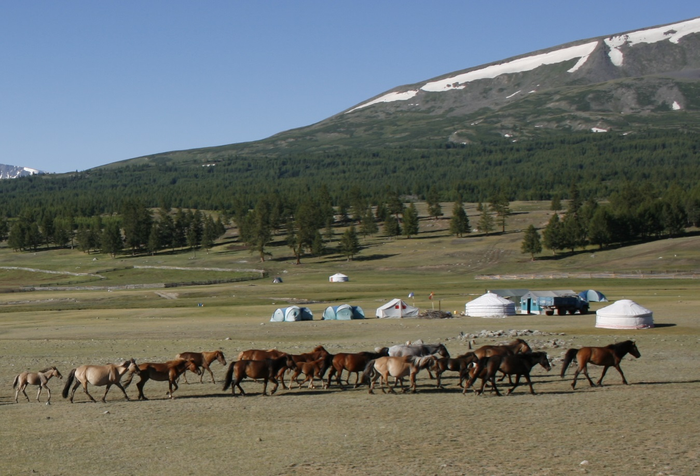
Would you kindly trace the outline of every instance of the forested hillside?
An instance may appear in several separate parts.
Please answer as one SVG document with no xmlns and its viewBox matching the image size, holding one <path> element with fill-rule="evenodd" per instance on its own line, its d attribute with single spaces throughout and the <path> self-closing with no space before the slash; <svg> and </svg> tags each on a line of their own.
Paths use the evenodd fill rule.
<svg viewBox="0 0 700 476">
<path fill-rule="evenodd" d="M 656 131 L 626 135 L 585 133 L 544 136 L 534 140 L 518 142 L 502 139 L 471 145 L 459 145 L 441 142 L 427 142 L 409 147 L 372 150 L 336 150 L 323 153 L 244 157 L 226 149 L 207 157 L 207 161 L 169 162 L 166 157 L 154 163 L 92 170 L 62 175 L 47 175 L 0 181 L 0 213 L 7 218 L 16 217 L 28 206 L 44 209 L 51 208 L 78 216 L 91 216 L 118 211 L 125 199 L 137 200 L 150 207 L 174 207 L 232 211 L 236 202 L 241 201 L 252 207 L 258 198 L 273 192 L 292 197 L 301 197 L 325 184 L 334 206 L 346 200 L 350 189 L 359 188 L 364 196 L 375 202 L 389 189 L 403 196 L 423 198 L 431 188 L 436 187 L 441 200 L 453 200 L 459 195 L 463 201 L 475 202 L 487 200 L 496 193 L 502 193 L 510 200 L 548 200 L 555 196 L 566 198 L 571 182 L 576 182 L 584 198 L 605 199 L 629 182 L 645 183 L 661 193 L 673 184 L 689 192 L 700 183 L 698 145 L 694 134 Z"/>
</svg>

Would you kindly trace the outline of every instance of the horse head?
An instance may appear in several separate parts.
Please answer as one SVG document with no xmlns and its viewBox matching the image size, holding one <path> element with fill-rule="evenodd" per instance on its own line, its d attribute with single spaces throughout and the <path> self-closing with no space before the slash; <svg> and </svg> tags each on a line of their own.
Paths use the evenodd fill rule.
<svg viewBox="0 0 700 476">
<path fill-rule="evenodd" d="M 635 358 L 639 358 L 642 356 L 641 355 L 636 345 L 636 342 L 632 341 L 628 341 L 630 345 L 629 346 L 628 350 L 630 354 L 634 356 Z"/>
<path fill-rule="evenodd" d="M 192 360 L 189 359 L 185 361 L 185 368 L 191 372 L 195 373 L 197 375 L 201 375 L 201 372 L 199 368 L 196 363 Z"/>
<path fill-rule="evenodd" d="M 131 373 L 136 373 L 137 375 L 141 375 L 141 371 L 139 367 L 133 358 L 129 359 L 131 360 L 125 362 L 122 366 L 127 367 L 127 371 Z"/>
<path fill-rule="evenodd" d="M 551 367 L 548 356 L 546 352 L 536 352 L 531 354 L 529 354 L 535 357 L 535 361 L 536 365 L 538 363 L 544 368 L 548 371 L 550 371 Z"/>
<path fill-rule="evenodd" d="M 227 364 L 226 360 L 222 351 L 218 350 L 216 352 L 216 357 L 219 362 L 224 366 Z"/>
<path fill-rule="evenodd" d="M 62 379 L 63 378 L 61 374 L 57 368 L 56 367 L 52 367 L 52 375 L 60 379 Z"/>
<path fill-rule="evenodd" d="M 449 357 L 451 356 L 444 345 L 440 343 L 437 348 L 436 352 L 434 352 L 442 357 L 450 358 Z"/>
</svg>

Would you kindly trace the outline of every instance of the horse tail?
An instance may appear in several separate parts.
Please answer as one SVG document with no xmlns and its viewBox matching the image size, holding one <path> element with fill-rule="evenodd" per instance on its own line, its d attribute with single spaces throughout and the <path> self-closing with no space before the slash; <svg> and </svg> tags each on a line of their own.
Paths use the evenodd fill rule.
<svg viewBox="0 0 700 476">
<path fill-rule="evenodd" d="M 561 378 L 564 378 L 565 373 L 569 365 L 575 358 L 577 354 L 579 349 L 573 348 L 571 349 L 570 349 L 566 352 L 562 366 L 561 375 L 560 373 Z"/>
<path fill-rule="evenodd" d="M 69 374 L 66 380 L 66 383 L 63 389 L 62 394 L 63 398 L 67 398 L 69 393 L 70 388 L 73 383 L 75 376 L 76 369 L 72 369 Z"/>
<path fill-rule="evenodd" d="M 17 387 L 19 380 L 20 375 L 19 374 L 14 378 L 13 385 L 13 389 Z"/>
<path fill-rule="evenodd" d="M 222 390 L 225 391 L 229 388 L 232 382 L 234 370 L 235 361 L 234 361 L 229 364 L 229 366 L 225 376 L 224 384 Z"/>
<path fill-rule="evenodd" d="M 366 365 L 362 375 L 361 382 L 362 383 L 369 383 L 370 379 L 373 375 L 374 371 L 375 371 L 374 366 L 376 359 L 371 359 Z"/>
</svg>

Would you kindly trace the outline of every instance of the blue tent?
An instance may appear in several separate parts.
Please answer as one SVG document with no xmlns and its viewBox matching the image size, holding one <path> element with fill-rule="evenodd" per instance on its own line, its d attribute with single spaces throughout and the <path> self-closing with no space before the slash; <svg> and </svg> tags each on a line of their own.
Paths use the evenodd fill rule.
<svg viewBox="0 0 700 476">
<path fill-rule="evenodd" d="M 287 322 L 309 320 L 313 320 L 313 313 L 306 307 L 291 306 L 286 308 L 278 308 L 273 313 L 270 320 L 272 322 Z"/>
<path fill-rule="evenodd" d="M 589 302 L 606 302 L 608 301 L 604 294 L 596 290 L 590 289 L 579 293 L 579 297 L 583 300 Z"/>
<path fill-rule="evenodd" d="M 353 306 L 346 304 L 338 306 L 330 306 L 323 312 L 323 320 L 341 320 L 362 319 L 366 318 L 363 311 L 359 306 Z"/>
</svg>

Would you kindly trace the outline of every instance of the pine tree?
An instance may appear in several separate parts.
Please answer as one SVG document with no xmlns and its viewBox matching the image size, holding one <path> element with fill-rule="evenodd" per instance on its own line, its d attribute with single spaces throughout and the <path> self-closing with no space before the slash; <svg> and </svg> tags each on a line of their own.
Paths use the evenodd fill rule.
<svg viewBox="0 0 700 476">
<path fill-rule="evenodd" d="M 452 212 L 452 217 L 450 221 L 450 233 L 458 237 L 462 237 L 463 235 L 471 232 L 471 229 L 468 217 L 464 209 L 461 201 L 455 201 Z"/>
<path fill-rule="evenodd" d="M 521 245 L 521 249 L 522 253 L 530 253 L 533 262 L 535 259 L 535 254 L 541 253 L 542 249 L 542 245 L 539 233 L 533 225 L 529 225 L 529 226 L 526 230 L 523 241 Z"/>
<path fill-rule="evenodd" d="M 479 231 L 487 235 L 489 235 L 494 229 L 494 221 L 493 217 L 489 212 L 487 208 L 483 208 L 479 221 L 478 225 Z"/>
<path fill-rule="evenodd" d="M 340 246 L 341 253 L 346 256 L 348 261 L 352 260 L 356 254 L 360 251 L 360 246 L 358 237 L 354 226 L 352 226 L 346 230 L 341 237 Z"/>
<path fill-rule="evenodd" d="M 384 236 L 399 236 L 401 233 L 401 228 L 399 223 L 397 219 L 392 215 L 388 214 L 385 219 L 384 224 Z"/>
<path fill-rule="evenodd" d="M 418 212 L 413 202 L 404 210 L 403 217 L 404 225 L 403 229 L 403 233 L 406 237 L 410 239 L 414 235 L 418 234 L 419 230 L 419 219 Z"/>
<path fill-rule="evenodd" d="M 443 215 L 442 208 L 438 198 L 440 198 L 439 193 L 436 187 L 432 186 L 429 191 L 426 197 L 426 201 L 428 208 L 428 215 L 436 219 Z"/>
<path fill-rule="evenodd" d="M 563 249 L 562 242 L 562 224 L 557 213 L 554 213 L 550 219 L 543 233 L 543 246 L 555 253 L 559 250 Z"/>
</svg>

